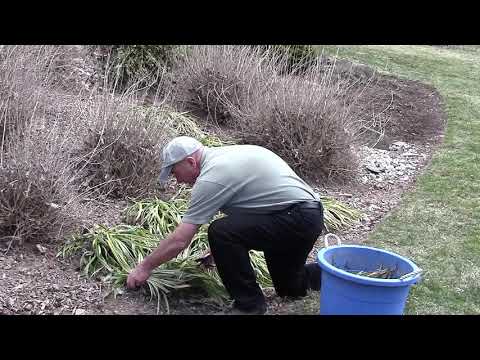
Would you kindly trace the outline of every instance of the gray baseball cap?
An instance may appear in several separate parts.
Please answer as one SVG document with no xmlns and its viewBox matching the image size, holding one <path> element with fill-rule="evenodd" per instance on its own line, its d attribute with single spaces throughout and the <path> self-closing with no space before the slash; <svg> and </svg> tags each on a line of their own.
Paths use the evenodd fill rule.
<svg viewBox="0 0 480 360">
<path fill-rule="evenodd" d="M 161 172 L 159 178 L 159 182 L 162 183 L 166 182 L 171 172 L 173 166 L 177 163 L 181 161 L 192 154 L 203 146 L 202 143 L 191 137 L 185 136 L 181 136 L 175 138 L 168 143 L 163 149 L 163 160 L 161 168 Z"/>
</svg>

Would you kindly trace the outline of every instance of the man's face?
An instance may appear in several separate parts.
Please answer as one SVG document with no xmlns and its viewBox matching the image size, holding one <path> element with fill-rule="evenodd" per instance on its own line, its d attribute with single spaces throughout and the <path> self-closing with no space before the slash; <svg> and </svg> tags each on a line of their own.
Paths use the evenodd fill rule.
<svg viewBox="0 0 480 360">
<path fill-rule="evenodd" d="M 175 164 L 172 169 L 172 172 L 176 179 L 177 183 L 186 183 L 190 185 L 194 184 L 199 174 L 199 171 L 195 159 L 191 157 L 188 157 L 183 160 Z"/>
</svg>

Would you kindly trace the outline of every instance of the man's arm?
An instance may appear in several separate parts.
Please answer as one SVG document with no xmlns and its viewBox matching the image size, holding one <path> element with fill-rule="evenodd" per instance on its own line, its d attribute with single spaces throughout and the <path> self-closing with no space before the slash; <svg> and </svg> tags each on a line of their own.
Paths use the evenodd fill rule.
<svg viewBox="0 0 480 360">
<path fill-rule="evenodd" d="M 158 247 L 140 263 L 130 273 L 127 279 L 127 284 L 128 288 L 135 288 L 143 284 L 148 278 L 153 270 L 160 265 L 175 257 L 190 244 L 200 225 L 185 223 L 181 223 L 177 227 L 165 240 L 161 241 Z"/>
</svg>

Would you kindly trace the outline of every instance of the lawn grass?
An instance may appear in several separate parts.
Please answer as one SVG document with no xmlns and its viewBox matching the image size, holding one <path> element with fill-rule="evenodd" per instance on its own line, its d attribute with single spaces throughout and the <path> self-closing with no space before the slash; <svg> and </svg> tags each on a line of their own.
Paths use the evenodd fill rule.
<svg viewBox="0 0 480 360">
<path fill-rule="evenodd" d="M 431 163 L 425 173 L 418 178 L 415 190 L 405 194 L 400 205 L 376 228 L 365 244 L 393 251 L 411 259 L 426 272 L 421 282 L 413 286 L 407 303 L 406 314 L 480 314 L 480 75 L 480 48 L 472 46 L 457 48 L 442 48 L 429 46 L 319 46 L 319 50 L 345 58 L 374 67 L 378 70 L 401 77 L 424 82 L 432 85 L 441 93 L 447 118 L 447 125 L 444 142 L 432 159 Z"/>
</svg>

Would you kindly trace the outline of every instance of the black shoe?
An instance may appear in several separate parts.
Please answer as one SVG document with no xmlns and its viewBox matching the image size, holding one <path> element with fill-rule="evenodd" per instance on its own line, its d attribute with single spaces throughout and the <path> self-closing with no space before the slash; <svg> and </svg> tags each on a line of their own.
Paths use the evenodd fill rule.
<svg viewBox="0 0 480 360">
<path fill-rule="evenodd" d="M 222 315 L 263 315 L 267 313 L 267 308 L 266 304 L 263 304 L 247 310 L 248 309 L 240 309 L 236 307 L 235 306 L 225 312 L 222 313 Z"/>
<path fill-rule="evenodd" d="M 320 266 L 316 263 L 308 263 L 310 264 L 305 264 L 305 270 L 307 278 L 307 288 L 315 291 L 319 291 L 321 287 L 321 270 Z"/>
</svg>

